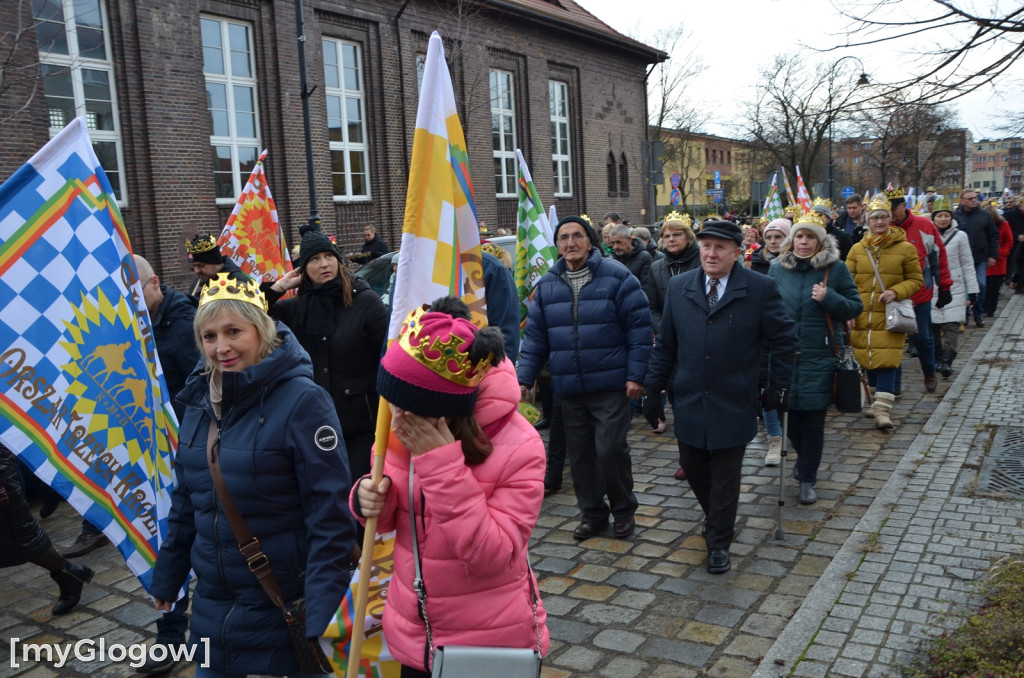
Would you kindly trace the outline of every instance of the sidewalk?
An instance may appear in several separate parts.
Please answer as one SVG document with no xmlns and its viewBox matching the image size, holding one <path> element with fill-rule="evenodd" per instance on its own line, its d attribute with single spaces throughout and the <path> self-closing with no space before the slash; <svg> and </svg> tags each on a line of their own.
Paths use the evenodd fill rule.
<svg viewBox="0 0 1024 678">
<path fill-rule="evenodd" d="M 1002 467 L 1002 477 L 988 482 L 989 470 L 1006 434 L 1021 436 L 1024 334 L 1024 298 L 1015 294 L 1002 305 L 1000 314 L 875 500 L 764 659 L 754 677 L 795 676 L 893 676 L 892 666 L 908 662 L 918 641 L 949 606 L 971 601 L 971 583 L 984 574 L 995 560 L 1024 553 L 1024 523 L 1020 500 L 1024 497 L 1024 452 L 1020 446 Z"/>
<path fill-rule="evenodd" d="M 969 585 L 995 558 L 1024 551 L 1020 502 L 986 491 L 983 463 L 987 441 L 993 440 L 992 457 L 1004 433 L 1020 419 L 1024 363 L 1016 358 L 1024 347 L 1024 297 L 1005 295 L 998 317 L 985 328 L 962 332 L 958 372 L 934 394 L 925 394 L 916 360 L 906 359 L 904 393 L 894 409 L 895 433 L 881 433 L 862 415 L 830 413 L 816 505 L 799 506 L 790 454 L 784 475 L 783 540 L 777 540 L 779 469 L 762 465 L 767 442 L 760 436 L 748 447 L 731 572 L 716 577 L 705 572 L 705 548 L 699 533 L 700 510 L 686 484 L 671 477 L 679 462 L 672 428 L 658 436 L 638 417 L 630 433 L 639 503 L 636 534 L 629 541 L 601 537 L 578 543 L 570 535 L 579 520 L 568 473 L 564 490 L 546 499 L 530 551 L 549 616 L 552 645 L 543 673 L 544 678 L 672 678 L 705 675 L 733 678 L 793 676 L 883 676 L 910 651 L 928 621 L 969 595 Z M 11 667 L 10 638 L 37 643 L 103 638 L 108 643 L 152 642 L 157 613 L 114 549 L 108 545 L 78 560 L 98 571 L 77 609 L 63 618 L 49 615 L 58 589 L 41 568 L 29 565 L 0 571 L 0 677 L 135 676 L 127 662 L 72 662 L 62 668 L 30 663 Z M 60 550 L 69 547 L 80 530 L 80 518 L 66 504 L 42 524 Z M 192 676 L 193 667 L 180 665 L 170 676 Z"/>
</svg>

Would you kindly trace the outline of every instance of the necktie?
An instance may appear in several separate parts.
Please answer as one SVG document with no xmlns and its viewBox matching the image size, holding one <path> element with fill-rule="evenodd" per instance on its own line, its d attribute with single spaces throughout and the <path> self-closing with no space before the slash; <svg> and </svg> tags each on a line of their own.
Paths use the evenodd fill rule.
<svg viewBox="0 0 1024 678">
<path fill-rule="evenodd" d="M 719 299 L 718 290 L 718 279 L 710 278 L 709 280 L 710 290 L 707 295 L 707 299 L 710 310 L 715 306 Z"/>
</svg>

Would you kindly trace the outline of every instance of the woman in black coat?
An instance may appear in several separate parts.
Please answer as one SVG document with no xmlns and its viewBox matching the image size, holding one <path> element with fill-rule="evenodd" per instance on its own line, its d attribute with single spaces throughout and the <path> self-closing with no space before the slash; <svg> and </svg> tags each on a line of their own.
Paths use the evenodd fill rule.
<svg viewBox="0 0 1024 678">
<path fill-rule="evenodd" d="M 48 570 L 51 577 L 60 587 L 59 600 L 51 611 L 55 616 L 69 613 L 78 603 L 85 583 L 89 582 L 95 574 L 90 568 L 68 561 L 55 550 L 50 539 L 33 517 L 26 501 L 19 476 L 17 461 L 13 453 L 0 444 L 0 568 L 12 567 L 31 562 Z"/>
<path fill-rule="evenodd" d="M 387 337 L 388 315 L 384 304 L 363 280 L 354 278 L 343 264 L 338 250 L 324 233 L 304 225 L 298 269 L 291 271 L 265 290 L 270 308 L 270 315 L 286 324 L 312 359 L 316 383 L 326 389 L 333 399 L 342 428 L 352 476 L 359 477 L 369 473 L 378 402 L 376 383 L 382 348 Z M 298 296 L 281 300 L 284 292 L 298 287 Z"/>
</svg>

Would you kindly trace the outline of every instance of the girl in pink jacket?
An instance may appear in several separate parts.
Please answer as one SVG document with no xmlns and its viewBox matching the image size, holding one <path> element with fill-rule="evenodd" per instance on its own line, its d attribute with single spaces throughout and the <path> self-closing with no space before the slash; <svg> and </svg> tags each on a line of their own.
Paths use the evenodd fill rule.
<svg viewBox="0 0 1024 678">
<path fill-rule="evenodd" d="M 415 309 L 381 362 L 377 389 L 392 407 L 392 429 L 385 461 L 385 477 L 375 489 L 368 475 L 358 481 L 350 494 L 353 512 L 359 520 L 378 516 L 378 531 L 397 530 L 394 570 L 382 623 L 390 651 L 403 664 L 402 678 L 429 676 L 434 650 L 445 645 L 498 646 L 549 650 L 545 611 L 528 561 L 527 546 L 542 504 L 545 450 L 537 431 L 517 412 L 520 391 L 513 366 L 504 356 L 502 333 L 495 326 L 477 330 L 464 303 L 451 297 L 435 301 L 429 312 Z M 409 478 L 413 483 L 417 538 L 433 646 L 428 645 L 426 627 L 418 611 L 410 519 Z"/>
</svg>

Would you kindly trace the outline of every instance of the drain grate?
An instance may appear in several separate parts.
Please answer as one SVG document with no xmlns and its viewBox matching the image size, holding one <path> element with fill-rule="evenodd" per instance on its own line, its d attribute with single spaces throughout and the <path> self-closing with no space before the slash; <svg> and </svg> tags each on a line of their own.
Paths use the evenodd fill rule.
<svg viewBox="0 0 1024 678">
<path fill-rule="evenodd" d="M 1024 497 L 1024 428 L 1000 428 L 995 433 L 990 450 L 983 461 L 979 474 L 979 487 L 985 491 L 994 493 L 1007 494 Z"/>
</svg>

